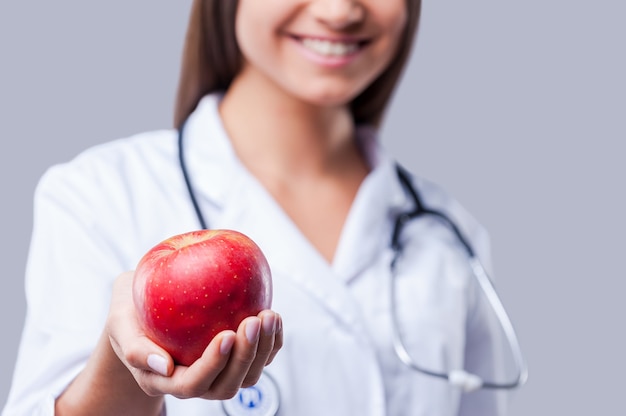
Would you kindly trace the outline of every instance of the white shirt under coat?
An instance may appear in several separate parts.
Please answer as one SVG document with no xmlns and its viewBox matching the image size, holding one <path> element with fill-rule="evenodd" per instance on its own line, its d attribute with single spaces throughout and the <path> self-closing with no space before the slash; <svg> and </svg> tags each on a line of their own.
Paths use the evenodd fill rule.
<svg viewBox="0 0 626 416">
<path fill-rule="evenodd" d="M 346 221 L 331 265 L 319 254 L 255 178 L 239 163 L 216 111 L 220 95 L 205 96 L 186 124 L 185 150 L 190 176 L 203 212 L 211 228 L 232 228 L 247 234 L 260 245 L 271 266 L 274 285 L 273 309 L 284 317 L 284 346 L 267 370 L 277 382 L 281 393 L 280 415 L 314 416 L 325 415 L 489 416 L 503 414 L 503 397 L 487 391 L 465 394 L 441 381 L 409 370 L 397 359 L 392 346 L 389 292 L 391 250 L 389 246 L 395 215 L 412 204 L 396 177 L 393 159 L 385 153 L 372 130 L 359 129 L 359 140 L 373 168 L 361 186 Z M 54 400 L 84 366 L 101 333 L 107 314 L 113 280 L 123 271 L 134 269 L 141 256 L 152 246 L 170 236 L 199 228 L 178 164 L 176 131 L 169 130 L 146 133 L 91 148 L 66 164 L 54 166 L 46 172 L 36 189 L 34 227 L 26 275 L 27 315 L 10 397 L 2 415 L 54 415 Z M 462 367 L 486 377 L 495 374 L 497 337 L 462 249 L 451 233 L 435 220 L 426 218 L 410 222 L 402 236 L 406 248 L 398 266 L 396 307 L 406 330 L 407 347 L 421 365 L 439 371 Z M 445 211 L 465 233 L 489 270 L 488 235 L 458 203 L 430 181 L 414 180 L 426 205 Z M 166 397 L 167 416 L 223 415 L 221 403 L 197 399 L 182 400 Z"/>
</svg>

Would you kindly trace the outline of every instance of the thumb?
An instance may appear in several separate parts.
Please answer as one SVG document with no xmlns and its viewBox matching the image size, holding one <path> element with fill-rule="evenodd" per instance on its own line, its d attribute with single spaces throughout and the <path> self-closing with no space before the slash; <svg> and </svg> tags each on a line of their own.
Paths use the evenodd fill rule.
<svg viewBox="0 0 626 416">
<path fill-rule="evenodd" d="M 111 304 L 107 321 L 107 327 L 110 343 L 117 356 L 131 371 L 135 369 L 152 372 L 164 376 L 170 376 L 174 369 L 174 362 L 170 355 L 161 347 L 153 342 L 143 331 L 138 321 L 132 295 L 133 271 L 120 274 L 114 283 Z"/>
<path fill-rule="evenodd" d="M 146 362 L 150 370 L 160 375 L 165 376 L 169 376 L 172 374 L 174 366 L 172 360 L 168 356 L 166 357 L 158 353 L 153 352 L 148 355 Z"/>
<path fill-rule="evenodd" d="M 170 376 L 174 369 L 174 363 L 172 358 L 164 349 L 160 347 L 145 336 L 141 336 L 127 341 L 125 346 L 123 347 L 113 339 L 111 339 L 112 345 L 118 356 L 130 370 L 135 369 L 152 372 L 164 376 Z"/>
</svg>

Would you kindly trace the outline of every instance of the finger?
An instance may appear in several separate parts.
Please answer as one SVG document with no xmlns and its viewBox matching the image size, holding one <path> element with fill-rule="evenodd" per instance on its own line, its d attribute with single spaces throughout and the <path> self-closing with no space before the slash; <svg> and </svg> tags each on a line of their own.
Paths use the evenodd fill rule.
<svg viewBox="0 0 626 416">
<path fill-rule="evenodd" d="M 280 349 L 282 348 L 284 340 L 283 331 L 283 322 L 281 314 L 277 314 L 277 319 L 275 336 L 272 350 L 269 356 L 265 365 L 269 365 L 274 359 Z"/>
<path fill-rule="evenodd" d="M 259 341 L 261 329 L 261 320 L 257 317 L 247 317 L 240 325 L 237 332 L 236 340 L 227 365 L 211 387 L 208 397 L 222 399 L 228 399 L 233 397 L 238 391 L 256 356 L 256 352 Z"/>
<path fill-rule="evenodd" d="M 228 363 L 236 337 L 234 331 L 223 331 L 216 336 L 205 350 L 202 356 L 189 367 L 183 366 L 176 366 L 170 377 L 164 377 L 153 374 L 146 377 L 150 379 L 149 383 L 156 389 L 167 394 L 180 398 L 202 397 L 218 399 L 218 397 L 209 397 L 207 394 L 211 388 L 215 380 L 220 374 Z"/>
<path fill-rule="evenodd" d="M 273 350 L 275 339 L 275 335 L 278 322 L 278 314 L 270 310 L 259 313 L 259 317 L 261 321 L 261 329 L 255 357 L 242 383 L 242 387 L 249 387 L 253 385 L 258 381 L 265 366 Z"/>
</svg>

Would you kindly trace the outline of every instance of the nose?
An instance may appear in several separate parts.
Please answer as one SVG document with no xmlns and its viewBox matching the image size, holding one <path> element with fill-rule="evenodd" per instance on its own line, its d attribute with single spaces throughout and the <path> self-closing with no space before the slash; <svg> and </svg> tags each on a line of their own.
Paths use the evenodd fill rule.
<svg viewBox="0 0 626 416">
<path fill-rule="evenodd" d="M 315 18 L 324 23 L 332 29 L 337 30 L 343 30 L 361 22 L 365 16 L 365 9 L 360 0 L 315 0 L 311 5 L 311 11 Z"/>
</svg>

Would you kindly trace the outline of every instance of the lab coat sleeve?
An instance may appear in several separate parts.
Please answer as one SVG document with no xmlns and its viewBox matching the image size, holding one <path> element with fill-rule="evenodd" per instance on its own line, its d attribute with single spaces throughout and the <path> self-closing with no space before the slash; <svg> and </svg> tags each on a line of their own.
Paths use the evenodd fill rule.
<svg viewBox="0 0 626 416">
<path fill-rule="evenodd" d="M 113 280 L 125 267 L 123 260 L 112 244 L 106 223 L 101 216 L 104 210 L 115 206 L 115 202 L 106 193 L 91 169 L 78 168 L 79 164 L 55 166 L 43 175 L 35 192 L 33 230 L 27 265 L 25 282 L 27 313 L 10 393 L 2 416 L 33 415 L 54 415 L 54 400 L 82 369 L 100 335 L 106 319 Z M 124 223 L 111 228 L 124 229 Z"/>
<path fill-rule="evenodd" d="M 477 281 L 473 279 L 470 288 L 471 306 L 468 312 L 465 357 L 465 370 L 471 373 L 479 375 L 489 381 L 502 380 L 502 359 L 501 352 L 504 347 L 498 320 L 496 318 Z M 503 416 L 506 412 L 506 397 L 504 392 L 495 390 L 479 390 L 462 395 L 459 416 Z M 488 233 L 476 223 L 470 233 L 472 243 L 488 274 L 493 277 Z"/>
</svg>

